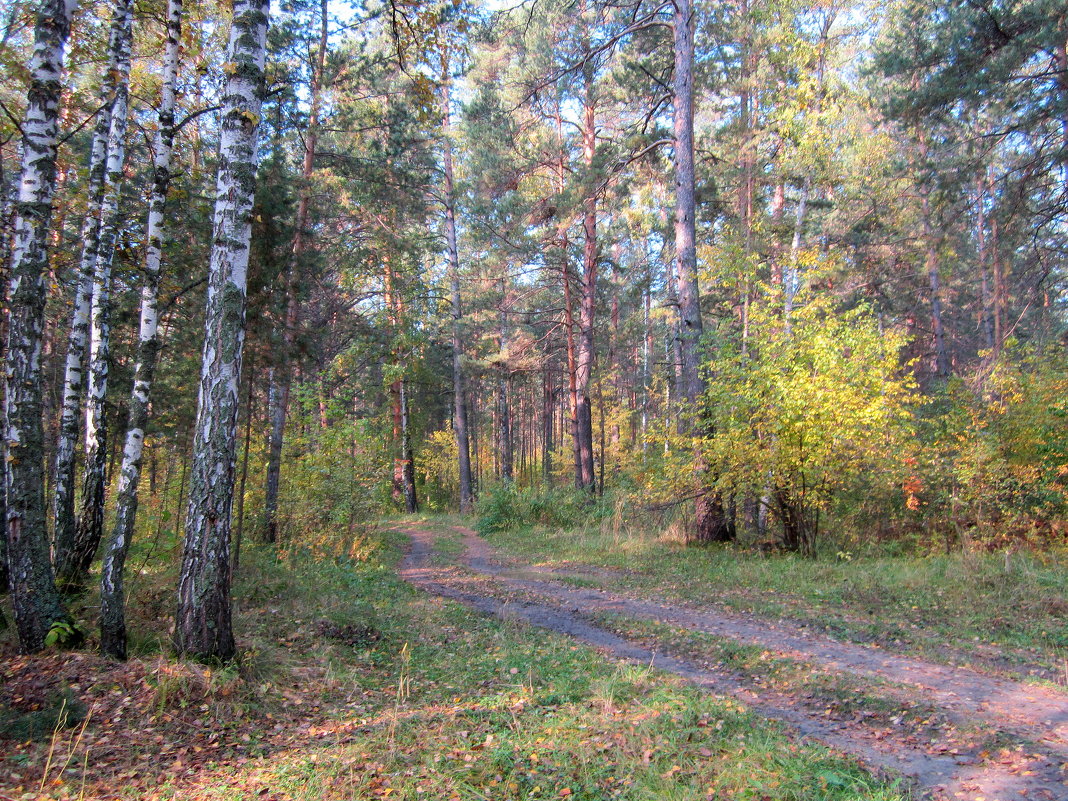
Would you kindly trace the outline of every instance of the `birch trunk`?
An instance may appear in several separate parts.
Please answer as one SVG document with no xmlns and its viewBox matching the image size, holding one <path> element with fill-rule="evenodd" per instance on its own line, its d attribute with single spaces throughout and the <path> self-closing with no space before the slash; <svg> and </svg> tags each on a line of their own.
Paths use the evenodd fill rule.
<svg viewBox="0 0 1068 801">
<path fill-rule="evenodd" d="M 985 346 L 987 350 L 994 350 L 994 333 L 993 318 L 991 312 L 992 300 L 988 270 L 988 251 L 986 239 L 986 185 L 985 174 L 980 176 L 978 183 L 976 197 L 976 233 L 977 251 L 980 273 L 981 302 L 979 320 Z"/>
<path fill-rule="evenodd" d="M 149 207 L 144 282 L 142 287 L 138 354 L 129 406 L 129 416 L 120 471 L 115 525 L 104 556 L 101 579 L 101 609 L 100 618 L 101 652 L 121 660 L 126 657 L 125 600 L 123 586 L 124 566 L 133 532 L 138 503 L 138 489 L 143 453 L 145 432 L 149 416 L 149 401 L 160 345 L 158 333 L 158 292 L 162 259 L 163 229 L 175 127 L 174 114 L 183 0 L 169 0 L 163 77 L 158 125 L 153 148 L 154 182 Z"/>
<path fill-rule="evenodd" d="M 704 382 L 700 370 L 700 342 L 703 332 L 697 269 L 695 234 L 695 186 L 693 108 L 694 16 L 692 0 L 674 0 L 673 32 L 674 36 L 673 121 L 675 143 L 674 156 L 676 203 L 675 214 L 675 257 L 679 323 L 678 343 L 681 360 L 681 382 L 685 401 L 692 407 L 698 403 L 704 390 Z M 733 527 L 728 519 L 717 491 L 705 485 L 695 501 L 695 538 L 698 543 L 733 540 Z M 695 449 L 695 474 L 707 473 L 707 466 L 699 444 Z"/>
<path fill-rule="evenodd" d="M 277 503 L 285 427 L 292 377 L 291 363 L 294 359 L 296 335 L 299 321 L 299 291 L 304 256 L 309 244 L 308 222 L 311 196 L 311 183 L 318 140 L 322 81 L 328 44 L 328 0 L 320 0 L 320 34 L 315 63 L 311 73 L 309 118 L 304 140 L 304 149 L 302 163 L 302 182 L 298 202 L 294 235 L 288 271 L 286 316 L 283 337 L 282 363 L 279 370 L 272 374 L 277 378 L 276 394 L 271 397 L 277 404 L 271 408 L 271 432 L 265 498 L 265 540 L 272 543 L 277 540 Z"/>
<path fill-rule="evenodd" d="M 175 623 L 174 643 L 177 653 L 205 659 L 229 660 L 235 655 L 230 603 L 229 538 L 234 486 L 239 383 L 244 339 L 248 257 L 257 163 L 257 147 L 264 75 L 265 43 L 268 21 L 268 0 L 235 0 L 232 25 L 224 70 L 228 76 L 223 97 L 213 237 L 205 315 L 205 335 L 182 566 Z"/>
<path fill-rule="evenodd" d="M 108 457 L 105 403 L 109 373 L 110 343 L 110 296 L 113 259 L 119 224 L 119 206 L 125 158 L 125 140 L 128 118 L 133 14 L 131 2 L 116 5 L 116 18 L 119 28 L 115 43 L 116 82 L 109 127 L 103 201 L 101 205 L 98 250 L 94 267 L 90 321 L 89 366 L 85 415 L 85 459 L 80 514 L 71 558 L 59 573 L 60 581 L 78 584 L 96 555 L 103 533 L 107 464 Z"/>
<path fill-rule="evenodd" d="M 41 414 L 41 354 L 48 261 L 47 243 L 55 184 L 59 104 L 65 47 L 75 3 L 71 0 L 43 0 L 37 16 L 33 54 L 29 66 L 31 80 L 22 127 L 22 158 L 10 270 L 10 279 L 4 422 L 7 469 L 5 473 L 7 553 L 11 602 L 21 651 L 40 651 L 53 624 L 71 621 L 57 591 L 49 556 L 44 492 L 43 433 Z"/>
<path fill-rule="evenodd" d="M 473 495 L 471 469 L 471 462 L 462 356 L 462 312 L 459 274 L 460 270 L 455 215 L 455 199 L 452 144 L 451 139 L 451 86 L 447 56 L 443 64 L 443 100 L 442 119 L 445 225 L 451 295 L 452 328 L 451 333 L 453 393 L 453 425 L 458 454 L 458 463 L 460 506 L 461 513 L 470 513 L 473 507 Z"/>
<path fill-rule="evenodd" d="M 119 0 L 115 7 L 109 35 L 108 62 L 102 81 L 99 98 L 100 110 L 94 128 L 89 160 L 86 213 L 81 228 L 81 251 L 77 275 L 78 280 L 69 331 L 65 364 L 61 412 L 54 465 L 53 534 L 53 563 L 59 578 L 77 575 L 74 556 L 77 525 L 75 510 L 75 472 L 76 452 L 80 431 L 81 400 L 84 388 L 86 351 L 89 340 L 94 274 L 99 253 L 101 214 L 104 199 L 112 112 L 120 70 L 120 56 L 125 24 L 129 21 L 130 0 Z"/>
</svg>

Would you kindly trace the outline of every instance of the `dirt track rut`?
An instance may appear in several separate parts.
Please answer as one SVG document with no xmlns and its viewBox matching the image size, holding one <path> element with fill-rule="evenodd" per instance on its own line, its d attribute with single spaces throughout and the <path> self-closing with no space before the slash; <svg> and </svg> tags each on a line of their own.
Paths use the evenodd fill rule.
<svg viewBox="0 0 1068 801">
<path fill-rule="evenodd" d="M 708 690 L 740 699 L 763 716 L 784 722 L 799 734 L 858 757 L 871 767 L 902 774 L 912 781 L 923 798 L 1015 801 L 1026 799 L 1068 799 L 1068 697 L 1058 692 L 820 636 L 782 622 L 773 622 L 720 610 L 711 611 L 663 601 L 644 600 L 598 589 L 578 588 L 552 579 L 555 573 L 530 565 L 504 565 L 489 545 L 469 529 L 456 527 L 463 539 L 462 565 L 436 565 L 433 531 L 407 526 L 412 546 L 400 569 L 403 578 L 434 594 L 461 602 L 487 614 L 519 619 L 576 638 L 618 659 L 650 665 L 683 677 Z M 822 704 L 754 682 L 727 669 L 704 666 L 624 638 L 588 620 L 585 615 L 600 612 L 653 621 L 761 647 L 779 655 L 803 661 L 824 671 L 890 680 L 916 692 L 955 727 L 981 723 L 1014 743 L 997 750 L 937 738 L 902 727 L 879 727 L 861 719 L 827 717 Z"/>
</svg>

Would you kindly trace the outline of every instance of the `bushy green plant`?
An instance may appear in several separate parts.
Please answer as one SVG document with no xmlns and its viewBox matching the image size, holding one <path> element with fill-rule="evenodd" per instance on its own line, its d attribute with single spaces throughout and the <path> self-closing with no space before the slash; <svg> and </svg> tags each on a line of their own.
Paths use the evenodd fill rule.
<svg viewBox="0 0 1068 801">
<path fill-rule="evenodd" d="M 387 461 L 382 454 L 381 438 L 361 421 L 340 415 L 326 427 L 320 424 L 317 406 L 303 402 L 300 407 L 303 418 L 295 416 L 288 426 L 279 504 L 281 538 L 290 545 L 315 544 L 304 542 L 308 537 L 331 533 L 347 536 L 378 515 L 388 505 L 390 488 Z"/>
<path fill-rule="evenodd" d="M 967 379 L 954 378 L 929 404 L 922 418 L 924 457 L 916 467 L 918 509 L 941 542 L 972 542 L 995 548 L 1018 539 L 1044 539 L 1064 536 L 1064 519 L 1068 511 L 1068 373 L 1059 348 L 1009 347 Z"/>
<path fill-rule="evenodd" d="M 478 519 L 476 527 L 480 534 L 486 535 L 519 528 L 528 525 L 540 525 L 560 529 L 573 529 L 597 521 L 611 510 L 603 499 L 573 488 L 556 488 L 547 490 L 534 488 L 521 488 L 512 482 L 500 482 L 483 493 L 478 504 Z"/>
<path fill-rule="evenodd" d="M 744 351 L 729 343 L 722 343 L 709 367 L 709 386 L 700 412 L 706 436 L 702 447 L 721 490 L 728 496 L 761 498 L 782 528 L 785 547 L 812 553 L 820 526 L 838 498 L 861 488 L 886 495 L 900 491 L 906 469 L 911 416 L 912 384 L 903 374 L 899 353 L 905 339 L 893 331 L 882 331 L 868 308 L 836 309 L 831 298 L 801 295 L 788 322 L 776 307 L 753 307 L 750 336 Z"/>
</svg>

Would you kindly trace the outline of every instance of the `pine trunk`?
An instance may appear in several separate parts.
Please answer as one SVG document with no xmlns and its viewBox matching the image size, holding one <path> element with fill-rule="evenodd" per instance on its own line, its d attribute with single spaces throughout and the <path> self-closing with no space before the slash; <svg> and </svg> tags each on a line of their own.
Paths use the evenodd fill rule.
<svg viewBox="0 0 1068 801">
<path fill-rule="evenodd" d="M 675 145 L 674 156 L 676 200 L 675 221 L 675 256 L 679 323 L 678 338 L 684 399 L 692 407 L 699 403 L 704 390 L 704 383 L 700 370 L 700 342 L 703 331 L 697 270 L 695 232 L 695 185 L 693 107 L 694 14 L 691 0 L 676 0 L 674 7 L 674 49 L 675 67 L 673 79 L 674 108 L 673 115 Z M 696 499 L 694 540 L 702 543 L 733 540 L 734 532 L 717 491 L 706 486 Z M 707 474 L 707 465 L 699 444 L 695 448 L 695 474 Z"/>
<path fill-rule="evenodd" d="M 510 380 L 508 359 L 507 310 L 509 299 L 507 291 L 502 293 L 501 306 L 498 316 L 498 346 L 502 359 L 497 369 L 497 389 L 496 393 L 497 415 L 497 433 L 498 455 L 500 462 L 500 478 L 510 483 L 513 479 L 514 456 L 513 449 L 512 414 L 509 387 Z"/>
<path fill-rule="evenodd" d="M 7 470 L 5 475 L 7 551 L 10 595 L 21 651 L 30 652 L 40 650 L 54 624 L 70 622 L 56 587 L 49 555 L 44 491 L 43 432 L 41 413 L 41 350 L 48 264 L 47 244 L 56 174 L 58 119 L 64 53 L 75 3 L 64 0 L 46 0 L 41 4 L 36 23 L 34 47 L 29 69 L 31 80 L 22 127 L 22 159 L 10 270 L 11 289 L 6 356 L 5 427 Z"/>
<path fill-rule="evenodd" d="M 154 143 L 154 182 L 149 207 L 144 282 L 142 287 L 138 350 L 119 480 L 116 519 L 112 535 L 107 544 L 102 567 L 100 628 L 102 653 L 120 659 L 126 658 L 125 599 L 123 585 L 125 561 L 133 534 L 138 502 L 138 487 L 144 448 L 144 439 L 150 411 L 149 401 L 160 345 L 158 333 L 158 295 L 162 258 L 164 214 L 171 174 L 170 167 L 175 129 L 174 114 L 183 0 L 169 0 L 163 77 L 158 125 Z"/>
<path fill-rule="evenodd" d="M 292 376 L 292 365 L 296 355 L 295 343 L 299 319 L 299 288 L 302 275 L 303 259 L 309 243 L 308 223 L 311 197 L 311 183 L 318 141 L 321 88 L 328 42 L 328 0 L 320 0 L 320 34 L 315 64 L 312 71 L 310 85 L 310 109 L 307 129 L 305 134 L 301 176 L 302 180 L 298 202 L 294 235 L 288 272 L 286 312 L 283 333 L 282 365 L 273 374 L 277 381 L 276 394 L 271 397 L 275 403 L 271 410 L 271 433 L 265 497 L 265 541 L 273 543 L 277 538 L 277 505 L 285 427 Z"/>
<path fill-rule="evenodd" d="M 946 347 L 942 313 L 938 250 L 938 244 L 930 216 L 929 190 L 925 187 L 921 190 L 922 206 L 922 220 L 925 243 L 925 264 L 930 290 L 930 305 L 935 361 L 935 374 L 940 377 L 948 377 L 950 370 L 949 358 Z"/>
<path fill-rule="evenodd" d="M 268 415 L 271 425 L 268 447 L 268 462 L 266 476 L 263 541 L 269 544 L 277 542 L 277 505 L 280 475 L 281 456 L 283 447 L 283 432 L 288 392 L 285 380 L 280 376 L 281 368 L 272 366 L 269 370 L 268 405 Z"/>
<path fill-rule="evenodd" d="M 419 507 L 415 482 L 414 455 L 411 439 L 409 406 L 406 382 L 402 379 L 399 383 L 399 399 L 401 414 L 401 481 L 406 513 L 413 514 L 419 512 Z"/>
<path fill-rule="evenodd" d="M 451 295 L 452 328 L 451 334 L 453 394 L 453 426 L 458 455 L 459 495 L 461 513 L 471 513 L 473 506 L 471 461 L 462 355 L 462 312 L 459 274 L 460 270 L 456 228 L 453 159 L 451 136 L 450 79 L 447 57 L 443 64 L 443 104 L 442 117 L 445 223 L 446 242 L 449 262 L 449 275 Z"/>
<path fill-rule="evenodd" d="M 576 352 L 576 372 L 575 448 L 577 455 L 576 487 L 593 492 L 596 488 L 594 469 L 592 407 L 589 390 L 595 351 L 594 334 L 598 257 L 596 214 L 597 210 L 597 197 L 591 189 L 583 202 L 583 273 L 580 287 L 579 324 Z M 583 160 L 588 182 L 592 182 L 592 174 L 596 145 L 596 122 L 593 92 L 592 61 L 588 60 L 584 71 L 585 97 L 582 128 Z"/>
<path fill-rule="evenodd" d="M 261 109 L 268 10 L 268 0 L 235 0 L 226 61 L 228 76 L 224 92 L 213 235 L 205 316 L 205 334 L 184 547 L 173 643 L 178 653 L 204 659 L 230 660 L 235 652 L 231 618 L 229 560 L 231 509 L 233 501 L 239 385 L 244 337 L 248 257 L 257 163 L 257 142 Z"/>
</svg>

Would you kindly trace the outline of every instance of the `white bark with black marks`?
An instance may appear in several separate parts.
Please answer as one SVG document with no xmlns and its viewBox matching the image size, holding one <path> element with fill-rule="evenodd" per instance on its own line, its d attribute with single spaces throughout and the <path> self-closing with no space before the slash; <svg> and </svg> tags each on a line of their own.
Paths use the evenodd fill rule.
<svg viewBox="0 0 1068 801">
<path fill-rule="evenodd" d="M 258 156 L 257 149 L 264 77 L 265 46 L 269 6 L 268 0 L 235 0 L 226 61 L 223 66 L 227 79 L 223 97 L 213 237 L 205 315 L 205 333 L 184 546 L 173 644 L 178 653 L 203 659 L 230 660 L 235 653 L 230 604 L 230 528 L 235 474 L 239 380 L 244 339 L 248 257 Z"/>
<path fill-rule="evenodd" d="M 29 66 L 31 80 L 23 123 L 22 158 L 10 270 L 9 311 L 6 371 L 4 434 L 8 462 L 5 477 L 7 538 L 10 594 L 21 651 L 30 652 L 40 650 L 54 624 L 70 622 L 56 587 L 49 557 L 44 491 L 43 436 L 41 413 L 41 350 L 48 263 L 47 246 L 56 176 L 58 120 L 64 52 L 75 4 L 72 0 L 43 0 L 37 16 L 33 54 Z"/>
<path fill-rule="evenodd" d="M 116 7 L 118 34 L 115 39 L 115 89 L 108 137 L 103 199 L 100 210 L 99 239 L 94 270 L 90 319 L 89 368 L 86 391 L 85 426 L 85 459 L 81 503 L 70 574 L 62 578 L 77 583 L 81 581 L 95 556 L 102 538 L 107 484 L 106 475 L 108 457 L 105 404 L 109 374 L 110 343 L 111 289 L 112 268 L 119 224 L 119 206 L 125 160 L 125 139 L 128 122 L 133 13 L 132 1 L 123 0 Z"/>
<path fill-rule="evenodd" d="M 182 12 L 182 0 L 169 0 L 163 77 L 158 125 L 153 146 L 154 180 L 147 225 L 147 246 L 141 300 L 138 355 L 135 370 L 119 482 L 115 525 L 104 555 L 101 578 L 101 612 L 100 616 L 101 650 L 107 655 L 122 659 L 126 656 L 125 600 L 123 586 L 124 565 L 133 533 L 138 503 L 138 489 L 146 429 L 149 417 L 149 401 L 160 345 L 158 333 L 158 295 L 162 258 L 164 215 L 171 174 L 170 169 L 175 127 L 176 78 L 178 73 Z"/>
<path fill-rule="evenodd" d="M 60 420 L 55 453 L 53 515 L 53 563 L 59 578 L 76 575 L 74 548 L 77 526 L 75 511 L 75 472 L 76 452 L 80 431 L 80 416 L 85 377 L 85 361 L 89 335 L 94 276 L 99 249 L 101 210 L 104 201 L 109 139 L 116 88 L 120 73 L 121 43 L 125 35 L 124 29 L 129 18 L 129 0 L 120 0 L 115 8 L 109 35 L 108 63 L 102 79 L 99 97 L 100 109 L 95 123 L 88 166 L 87 204 L 80 235 L 82 245 L 77 274 L 77 284 L 68 336 Z"/>
</svg>

